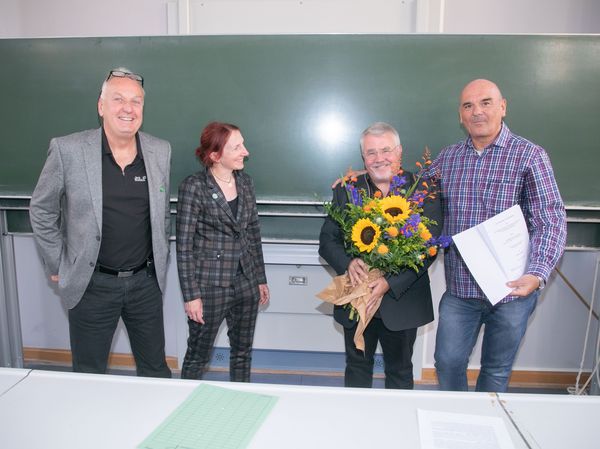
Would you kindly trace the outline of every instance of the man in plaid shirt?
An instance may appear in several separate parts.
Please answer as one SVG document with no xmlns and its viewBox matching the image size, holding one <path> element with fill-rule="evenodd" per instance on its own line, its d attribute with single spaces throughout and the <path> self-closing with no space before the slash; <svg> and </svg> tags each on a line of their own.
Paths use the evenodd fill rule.
<svg viewBox="0 0 600 449">
<path fill-rule="evenodd" d="M 510 132 L 503 120 L 506 114 L 506 102 L 497 86 L 490 81 L 480 79 L 468 83 L 461 93 L 459 111 L 460 121 L 470 136 L 464 141 L 445 148 L 431 165 L 428 176 L 438 180 L 441 187 L 444 218 L 444 235 L 454 235 L 490 218 L 515 204 L 519 204 L 524 214 L 530 235 L 530 250 L 528 266 L 524 275 L 507 284 L 514 291 L 493 307 L 473 278 L 455 246 L 450 246 L 445 255 L 445 270 L 447 289 L 440 302 L 435 354 L 435 365 L 441 390 L 467 390 L 466 372 L 469 358 L 477 339 L 481 326 L 485 324 L 481 358 L 481 368 L 476 387 L 477 391 L 506 392 L 511 373 L 513 362 L 539 294 L 563 252 L 566 239 L 566 223 L 564 207 L 548 156 L 542 148 Z"/>
</svg>

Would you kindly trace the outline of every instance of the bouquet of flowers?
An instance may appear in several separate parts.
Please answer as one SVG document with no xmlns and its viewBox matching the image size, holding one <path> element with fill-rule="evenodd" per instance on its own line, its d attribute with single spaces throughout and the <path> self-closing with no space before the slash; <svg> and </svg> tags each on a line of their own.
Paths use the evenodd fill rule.
<svg viewBox="0 0 600 449">
<path fill-rule="evenodd" d="M 370 294 L 369 283 L 386 274 L 396 274 L 405 269 L 413 269 L 417 271 L 423 266 L 426 258 L 435 256 L 439 248 L 449 246 L 451 239 L 443 236 L 434 238 L 428 228 L 436 222 L 422 215 L 424 202 L 436 196 L 433 186 L 422 180 L 423 173 L 426 167 L 431 164 L 430 153 L 427 148 L 422 156 L 423 162 L 417 162 L 418 171 L 411 185 L 401 169 L 391 180 L 389 195 L 382 198 L 378 190 L 371 198 L 364 190 L 355 188 L 356 178 L 350 174 L 343 177 L 342 182 L 348 196 L 348 201 L 345 208 L 341 209 L 327 202 L 324 207 L 331 218 L 339 224 L 342 230 L 347 253 L 360 258 L 370 267 L 369 279 L 358 286 L 353 287 L 347 274 L 336 277 L 328 287 L 317 295 L 320 299 L 339 305 L 350 307 L 350 319 L 358 318 L 359 325 L 355 335 L 355 343 L 358 349 L 364 350 L 364 341 L 362 332 L 378 308 L 382 297 L 367 317 L 366 302 Z"/>
</svg>

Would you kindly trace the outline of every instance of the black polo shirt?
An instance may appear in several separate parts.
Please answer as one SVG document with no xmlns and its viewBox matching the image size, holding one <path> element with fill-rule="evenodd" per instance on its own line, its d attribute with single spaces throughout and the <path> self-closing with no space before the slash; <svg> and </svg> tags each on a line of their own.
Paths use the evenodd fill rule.
<svg viewBox="0 0 600 449">
<path fill-rule="evenodd" d="M 98 261 L 100 265 L 119 270 L 125 270 L 139 266 L 150 256 L 152 249 L 149 196 L 146 170 L 141 150 L 141 146 L 138 133 L 136 136 L 137 154 L 133 162 L 122 171 L 114 159 L 106 136 L 103 130 L 102 143 L 102 179 L 103 201 L 102 238 Z"/>
</svg>

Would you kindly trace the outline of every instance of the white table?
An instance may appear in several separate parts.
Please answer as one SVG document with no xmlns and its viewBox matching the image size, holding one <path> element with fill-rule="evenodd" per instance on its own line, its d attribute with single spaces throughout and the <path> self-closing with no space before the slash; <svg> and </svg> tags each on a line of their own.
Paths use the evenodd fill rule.
<svg viewBox="0 0 600 449">
<path fill-rule="evenodd" d="M 57 448 L 104 449 L 134 448 L 180 404 L 200 382 L 194 381 L 138 378 L 134 377 L 48 372 L 34 370 L 23 380 L 0 398 L 0 447 L 15 449 Z M 507 417 L 495 395 L 482 393 L 455 393 L 431 391 L 399 391 L 348 389 L 336 387 L 317 387 L 207 382 L 212 385 L 279 396 L 278 402 L 249 445 L 250 449 L 384 448 L 391 447 L 418 449 L 419 443 L 416 408 L 502 417 L 517 449 L 527 447 Z M 524 435 L 535 438 L 543 449 L 575 447 L 579 449 L 598 447 L 596 425 L 600 420 L 600 398 L 592 397 L 573 398 L 549 395 L 514 395 L 501 395 L 506 407 L 515 415 L 517 424 L 525 428 Z M 575 446 L 569 442 L 575 427 L 582 431 Z M 545 411 L 553 416 L 545 426 Z M 349 424 L 359 418 L 364 425 Z"/>
<path fill-rule="evenodd" d="M 500 397 L 505 407 L 532 448 L 600 448 L 600 396 L 539 395 L 533 394 L 501 394 Z"/>
<path fill-rule="evenodd" d="M 7 391 L 16 384 L 27 375 L 31 371 L 28 369 L 4 368 L 0 368 L 0 397 Z"/>
</svg>

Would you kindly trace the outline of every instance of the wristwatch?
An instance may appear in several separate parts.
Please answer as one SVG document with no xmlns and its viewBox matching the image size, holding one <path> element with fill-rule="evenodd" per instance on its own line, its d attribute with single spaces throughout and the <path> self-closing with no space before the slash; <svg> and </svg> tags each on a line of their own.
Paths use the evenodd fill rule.
<svg viewBox="0 0 600 449">
<path fill-rule="evenodd" d="M 537 290 L 542 290 L 546 286 L 546 282 L 542 277 L 538 276 L 536 276 L 539 282 L 539 286 L 538 286 Z"/>
</svg>

